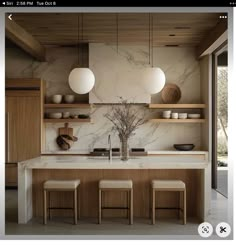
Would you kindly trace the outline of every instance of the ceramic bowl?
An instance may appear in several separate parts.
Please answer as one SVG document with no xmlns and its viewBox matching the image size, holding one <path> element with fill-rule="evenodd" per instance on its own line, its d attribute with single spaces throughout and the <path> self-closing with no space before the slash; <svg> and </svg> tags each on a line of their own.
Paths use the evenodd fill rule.
<svg viewBox="0 0 236 247">
<path fill-rule="evenodd" d="M 193 144 L 175 144 L 173 145 L 176 150 L 183 151 L 190 151 L 196 146 Z"/>
<path fill-rule="evenodd" d="M 61 103 L 62 99 L 62 95 L 53 95 L 52 98 L 52 102 L 57 104 Z"/>
<path fill-rule="evenodd" d="M 75 99 L 75 96 L 73 95 L 64 95 L 64 101 L 67 103 L 73 103 Z"/>
<path fill-rule="evenodd" d="M 179 119 L 186 119 L 187 117 L 187 113 L 179 113 L 178 115 Z"/>
<path fill-rule="evenodd" d="M 178 113 L 172 113 L 171 116 L 172 119 L 178 119 Z"/>
<path fill-rule="evenodd" d="M 84 114 L 80 114 L 79 113 L 78 118 L 83 119 L 88 119 L 89 117 L 89 115 Z"/>
<path fill-rule="evenodd" d="M 201 116 L 201 114 L 188 114 L 188 118 L 193 119 L 199 119 Z"/>
<path fill-rule="evenodd" d="M 62 113 L 61 112 L 57 113 L 55 112 L 53 113 L 49 113 L 48 115 L 50 119 L 58 119 L 62 118 Z"/>
<path fill-rule="evenodd" d="M 63 118 L 69 118 L 70 116 L 70 112 L 63 112 L 62 115 Z"/>
<path fill-rule="evenodd" d="M 170 115 L 171 114 L 171 110 L 165 110 L 167 111 L 163 111 L 163 115 Z"/>
</svg>

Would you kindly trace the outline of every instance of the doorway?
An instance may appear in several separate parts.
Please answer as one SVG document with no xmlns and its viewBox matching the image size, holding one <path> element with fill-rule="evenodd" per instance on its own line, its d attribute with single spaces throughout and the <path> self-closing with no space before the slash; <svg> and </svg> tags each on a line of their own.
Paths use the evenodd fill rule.
<svg viewBox="0 0 236 247">
<path fill-rule="evenodd" d="M 228 56 L 227 45 L 214 54 L 214 64 L 213 72 L 214 70 L 213 91 L 213 122 L 214 120 L 213 129 L 213 182 L 212 184 L 215 189 L 224 196 L 228 198 Z"/>
</svg>

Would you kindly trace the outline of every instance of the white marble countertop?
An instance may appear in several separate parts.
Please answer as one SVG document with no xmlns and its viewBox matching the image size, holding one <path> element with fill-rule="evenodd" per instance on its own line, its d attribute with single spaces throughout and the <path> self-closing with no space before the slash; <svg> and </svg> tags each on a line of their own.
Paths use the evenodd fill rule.
<svg viewBox="0 0 236 247">
<path fill-rule="evenodd" d="M 205 169 L 208 165 L 207 152 L 196 153 L 192 151 L 187 154 L 204 154 L 202 155 L 186 155 L 186 152 L 171 151 L 164 152 L 162 151 L 157 154 L 165 154 L 167 155 L 153 156 L 140 156 L 130 157 L 128 161 L 121 161 L 119 157 L 113 157 L 111 162 L 108 159 L 108 157 L 82 156 L 70 156 L 66 155 L 56 156 L 51 155 L 49 156 L 40 156 L 36 158 L 24 161 L 17 163 L 27 169 Z M 168 154 L 172 154 L 180 154 L 174 156 Z"/>
<path fill-rule="evenodd" d="M 187 154 L 185 155 L 194 154 L 208 154 L 208 152 L 206 151 L 186 151 L 168 150 L 163 150 L 159 151 L 151 150 L 152 151 L 147 151 L 148 156 L 149 155 L 158 154 L 174 154 L 172 155 L 179 154 Z M 42 155 L 51 155 L 55 154 L 77 155 L 75 154 L 84 155 L 88 155 L 91 153 L 89 152 L 82 151 L 76 150 L 69 150 L 65 151 L 60 150 L 56 151 L 44 151 L 43 150 Z"/>
<path fill-rule="evenodd" d="M 193 155 L 197 154 L 197 155 L 201 154 L 204 155 L 208 155 L 208 152 L 206 151 L 181 151 L 173 150 L 157 151 L 153 150 L 155 151 L 147 151 L 148 156 L 150 153 L 151 155 L 154 154 L 158 154 L 163 155 L 167 154 L 176 155 L 178 154 L 183 155 Z"/>
</svg>

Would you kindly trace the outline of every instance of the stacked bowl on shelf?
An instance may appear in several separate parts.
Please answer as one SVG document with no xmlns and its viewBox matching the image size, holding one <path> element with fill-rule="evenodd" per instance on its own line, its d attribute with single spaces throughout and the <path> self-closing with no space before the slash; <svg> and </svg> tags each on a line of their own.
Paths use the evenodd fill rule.
<svg viewBox="0 0 236 247">
<path fill-rule="evenodd" d="M 73 95 L 62 95 L 56 94 L 58 95 L 52 95 L 51 99 L 52 103 L 59 104 L 63 101 L 61 100 L 64 99 L 64 102 L 67 103 L 73 103 L 75 99 L 75 96 Z"/>
<path fill-rule="evenodd" d="M 167 119 L 171 119 L 169 118 L 176 119 L 199 119 L 201 118 L 201 114 L 197 113 L 185 113 L 171 112 L 171 110 L 167 110 L 162 112 L 162 118 Z"/>
</svg>

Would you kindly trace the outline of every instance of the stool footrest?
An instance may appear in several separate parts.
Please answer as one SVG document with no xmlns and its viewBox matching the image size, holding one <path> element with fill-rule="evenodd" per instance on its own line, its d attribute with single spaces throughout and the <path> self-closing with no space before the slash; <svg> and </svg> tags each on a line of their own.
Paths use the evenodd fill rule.
<svg viewBox="0 0 236 247">
<path fill-rule="evenodd" d="M 128 210 L 130 208 L 128 207 L 103 207 L 100 209 L 124 209 Z"/>
<path fill-rule="evenodd" d="M 47 209 L 53 210 L 51 209 L 56 210 L 61 209 L 65 210 L 63 209 L 71 209 L 71 210 L 75 208 L 69 207 L 71 208 L 65 207 L 59 207 L 61 208 L 55 207 L 48 207 Z"/>
<path fill-rule="evenodd" d="M 182 210 L 182 208 L 172 207 L 155 207 L 156 211 L 157 209 L 168 210 Z"/>
</svg>

